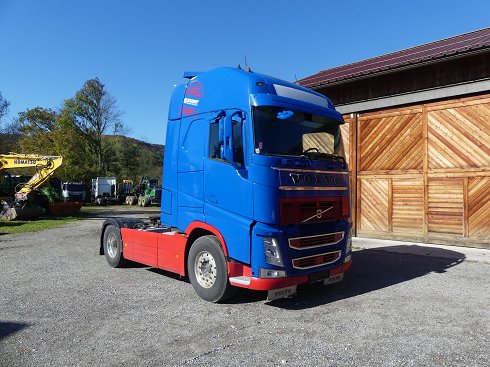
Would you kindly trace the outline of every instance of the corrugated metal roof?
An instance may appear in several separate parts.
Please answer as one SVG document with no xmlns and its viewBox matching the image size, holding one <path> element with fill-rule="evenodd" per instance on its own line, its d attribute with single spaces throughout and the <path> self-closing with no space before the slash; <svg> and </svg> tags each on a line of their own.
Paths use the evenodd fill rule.
<svg viewBox="0 0 490 367">
<path fill-rule="evenodd" d="M 479 30 L 407 49 L 330 69 L 323 70 L 318 73 L 300 80 L 296 83 L 306 87 L 313 88 L 325 85 L 330 83 L 343 81 L 348 79 L 361 77 L 380 72 L 392 70 L 399 68 L 437 60 L 456 55 L 460 55 L 482 49 L 490 47 L 490 28 Z"/>
</svg>

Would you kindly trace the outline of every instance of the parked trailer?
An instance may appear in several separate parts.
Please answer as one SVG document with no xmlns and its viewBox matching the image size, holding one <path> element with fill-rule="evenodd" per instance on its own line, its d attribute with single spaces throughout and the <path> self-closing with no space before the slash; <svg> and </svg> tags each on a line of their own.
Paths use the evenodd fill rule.
<svg viewBox="0 0 490 367">
<path fill-rule="evenodd" d="M 166 137 L 161 212 L 159 220 L 147 222 L 130 218 L 111 218 L 103 223 L 99 249 L 111 266 L 118 267 L 131 260 L 188 277 L 197 294 L 205 300 L 216 302 L 229 298 L 238 287 L 267 291 L 270 300 L 295 294 L 298 285 L 315 282 L 330 284 L 340 281 L 351 266 L 351 227 L 349 197 L 349 178 L 341 137 L 342 116 L 325 96 L 291 83 L 242 69 L 219 68 L 202 74 L 187 74 L 191 81 L 175 87 L 170 104 Z"/>
</svg>

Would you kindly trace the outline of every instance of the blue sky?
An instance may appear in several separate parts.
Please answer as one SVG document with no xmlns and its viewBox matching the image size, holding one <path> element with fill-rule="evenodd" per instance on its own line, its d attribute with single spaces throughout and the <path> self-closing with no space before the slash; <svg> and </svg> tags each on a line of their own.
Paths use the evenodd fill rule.
<svg viewBox="0 0 490 367">
<path fill-rule="evenodd" d="M 18 112 L 38 106 L 56 109 L 61 107 L 64 100 L 74 96 L 86 80 L 98 77 L 116 99 L 123 113 L 122 120 L 130 130 L 130 136 L 153 143 L 164 144 L 169 99 L 174 84 L 181 83 L 183 71 L 203 71 L 219 66 L 243 65 L 245 57 L 253 70 L 291 81 L 311 75 L 321 70 L 357 61 L 490 26 L 490 1 L 396 1 L 260 0 L 237 1 L 213 0 L 158 1 L 154 0 L 78 0 L 0 0 L 0 91 L 11 104 L 9 119 L 16 117 Z"/>
</svg>

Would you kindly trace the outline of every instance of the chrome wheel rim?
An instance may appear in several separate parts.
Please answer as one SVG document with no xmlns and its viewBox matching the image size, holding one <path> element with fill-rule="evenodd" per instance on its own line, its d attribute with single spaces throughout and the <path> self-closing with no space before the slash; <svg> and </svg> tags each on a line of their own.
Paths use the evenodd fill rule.
<svg viewBox="0 0 490 367">
<path fill-rule="evenodd" d="M 210 253 L 206 251 L 202 251 L 196 256 L 194 264 L 194 270 L 197 282 L 204 288 L 211 288 L 214 284 L 216 280 L 217 274 L 217 270 L 216 263 L 214 257 Z"/>
<path fill-rule="evenodd" d="M 109 233 L 109 234 L 107 238 L 107 247 L 106 245 L 108 255 L 112 258 L 115 258 L 117 254 L 118 248 L 118 243 L 116 235 L 113 233 Z"/>
</svg>

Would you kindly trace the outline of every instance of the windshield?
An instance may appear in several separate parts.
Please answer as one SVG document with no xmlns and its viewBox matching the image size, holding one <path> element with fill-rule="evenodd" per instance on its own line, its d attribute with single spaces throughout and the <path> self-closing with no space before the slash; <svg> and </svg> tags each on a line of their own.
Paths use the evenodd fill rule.
<svg viewBox="0 0 490 367">
<path fill-rule="evenodd" d="M 255 154 L 290 156 L 297 156 L 313 154 L 321 158 L 321 156 L 335 156 L 344 157 L 344 154 L 340 129 L 339 122 L 335 120 L 325 117 L 294 110 L 287 110 L 277 107 L 260 106 L 253 109 L 253 114 Z"/>
<path fill-rule="evenodd" d="M 65 188 L 63 189 L 70 191 L 83 191 L 85 190 L 85 186 L 82 184 L 64 184 Z"/>
</svg>

